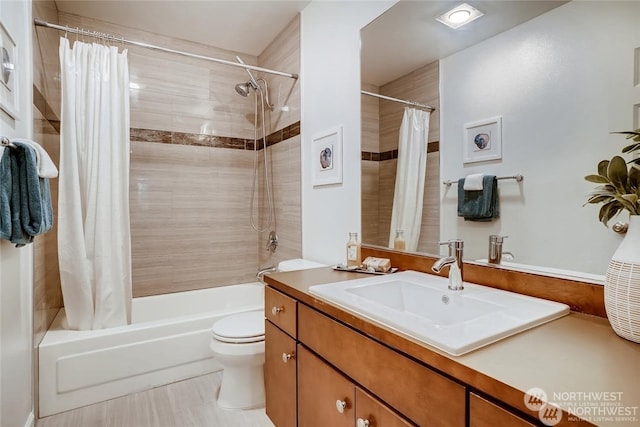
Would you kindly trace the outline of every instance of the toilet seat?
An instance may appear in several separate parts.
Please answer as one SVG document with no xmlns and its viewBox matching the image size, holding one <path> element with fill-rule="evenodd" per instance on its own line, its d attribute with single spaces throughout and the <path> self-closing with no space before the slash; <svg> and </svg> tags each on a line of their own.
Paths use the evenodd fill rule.
<svg viewBox="0 0 640 427">
<path fill-rule="evenodd" d="M 264 325 L 265 322 L 262 310 L 239 313 L 225 317 L 215 322 L 212 327 L 212 335 L 214 339 L 222 342 L 235 344 L 252 343 L 263 341 L 265 332 Z"/>
</svg>

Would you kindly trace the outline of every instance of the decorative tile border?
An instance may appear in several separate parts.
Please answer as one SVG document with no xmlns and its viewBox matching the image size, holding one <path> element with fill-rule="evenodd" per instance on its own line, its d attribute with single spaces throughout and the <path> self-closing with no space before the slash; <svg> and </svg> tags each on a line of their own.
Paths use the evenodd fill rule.
<svg viewBox="0 0 640 427">
<path fill-rule="evenodd" d="M 398 158 L 398 151 L 399 150 L 395 149 L 380 153 L 365 151 L 361 151 L 361 160 L 372 161 L 382 161 L 396 159 Z M 439 152 L 439 140 L 434 142 L 429 142 L 427 145 L 427 153 Z"/>
<path fill-rule="evenodd" d="M 130 128 L 130 140 L 138 142 L 149 142 L 182 145 L 201 146 L 217 148 L 223 148 L 247 150 L 254 150 L 254 139 L 248 139 L 201 134 L 167 131 L 136 128 Z M 40 126 L 44 129 L 48 129 L 46 133 L 60 133 L 60 122 L 42 94 L 34 84 L 33 87 L 33 106 L 38 109 L 50 126 Z M 296 136 L 300 135 L 300 123 L 299 121 L 274 132 L 267 136 L 267 145 L 268 147 Z M 261 143 L 258 148 L 261 149 Z"/>
<path fill-rule="evenodd" d="M 199 134 L 134 128 L 130 128 L 130 141 L 162 143 L 181 145 L 187 145 L 248 150 L 253 150 L 254 146 L 254 139 L 248 139 Z M 300 133 L 300 121 L 274 132 L 267 136 L 267 146 L 271 146 L 278 143 L 299 135 Z M 259 145 L 258 149 L 262 149 Z"/>
</svg>

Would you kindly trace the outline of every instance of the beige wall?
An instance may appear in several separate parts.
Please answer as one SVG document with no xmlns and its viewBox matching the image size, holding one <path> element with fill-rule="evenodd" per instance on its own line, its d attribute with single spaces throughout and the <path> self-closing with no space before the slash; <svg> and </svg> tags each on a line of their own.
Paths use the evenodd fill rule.
<svg viewBox="0 0 640 427">
<path fill-rule="evenodd" d="M 260 263 L 270 261 L 261 254 L 265 244 L 249 224 L 249 213 L 254 153 L 250 150 L 254 132 L 254 96 L 244 98 L 235 93 L 234 84 L 247 81 L 248 77 L 243 69 L 127 46 L 131 81 L 140 87 L 131 89 L 131 124 L 132 130 L 130 203 L 132 235 L 133 296 L 149 295 L 252 281 Z M 273 101 L 278 102 L 278 108 L 270 115 L 266 131 L 279 142 L 267 150 L 272 169 L 278 230 L 281 240 L 276 257 L 300 257 L 299 131 L 300 107 L 298 82 L 284 77 L 266 75 Z M 295 73 L 299 72 L 299 21 L 296 17 L 258 58 L 236 52 L 170 38 L 64 13 L 58 13 L 52 1 L 34 2 L 34 17 L 71 26 L 88 28 L 176 49 L 233 61 L 238 54 L 246 63 Z M 58 39 L 64 33 L 38 27 L 34 33 L 35 52 L 34 83 L 50 106 L 41 108 L 54 127 L 59 119 L 60 93 L 59 82 Z M 41 272 L 35 291 L 36 305 L 61 307 L 54 233 L 48 233 L 35 263 Z M 53 135 L 41 136 L 55 153 L 60 136 L 49 130 Z M 50 321 L 49 316 L 41 316 L 42 334 Z M 256 205 L 263 196 L 257 193 Z"/>
<path fill-rule="evenodd" d="M 397 159 L 378 160 L 362 160 L 362 226 L 364 243 L 388 246 Z M 433 106 L 437 109 L 431 114 L 428 141 L 432 143 L 439 143 L 439 61 L 424 66 L 379 88 L 363 83 L 363 89 L 399 99 L 411 100 Z M 398 136 L 405 105 L 362 95 L 362 150 L 377 153 L 386 153 L 398 149 Z M 438 253 L 437 243 L 439 239 L 439 151 L 435 150 L 427 154 L 427 174 L 425 182 L 422 229 L 417 251 L 423 252 Z"/>
</svg>

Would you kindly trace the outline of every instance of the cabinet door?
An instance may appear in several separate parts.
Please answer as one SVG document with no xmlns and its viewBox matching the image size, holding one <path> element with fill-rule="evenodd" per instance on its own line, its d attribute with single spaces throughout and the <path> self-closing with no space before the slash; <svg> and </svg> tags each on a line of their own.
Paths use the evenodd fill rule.
<svg viewBox="0 0 640 427">
<path fill-rule="evenodd" d="M 276 427 L 296 427 L 296 342 L 270 322 L 266 320 L 265 327 L 265 380 L 266 402 L 266 413 Z"/>
<path fill-rule="evenodd" d="M 353 384 L 339 373 L 304 347 L 298 343 L 297 355 L 298 361 L 298 427 L 352 427 L 355 423 L 354 412 L 355 388 Z"/>
<path fill-rule="evenodd" d="M 265 317 L 274 324 L 294 338 L 297 338 L 297 304 L 296 300 L 268 286 L 265 289 Z"/>
<path fill-rule="evenodd" d="M 521 427 L 534 427 L 535 425 L 473 393 L 470 393 L 470 427 L 493 427 L 498 426 Z"/>
<path fill-rule="evenodd" d="M 356 388 L 356 403 L 355 414 L 357 427 L 410 427 L 412 425 L 369 394 L 357 387 Z"/>
</svg>

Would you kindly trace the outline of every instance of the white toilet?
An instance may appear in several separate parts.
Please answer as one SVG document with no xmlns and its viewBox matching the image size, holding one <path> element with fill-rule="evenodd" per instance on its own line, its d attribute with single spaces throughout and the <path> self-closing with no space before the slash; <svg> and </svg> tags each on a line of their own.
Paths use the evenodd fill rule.
<svg viewBox="0 0 640 427">
<path fill-rule="evenodd" d="M 218 405 L 225 409 L 249 409 L 264 406 L 265 399 L 264 382 L 265 343 L 265 323 L 264 310 L 256 310 L 230 315 L 216 321 L 212 327 L 212 338 L 210 346 L 215 358 L 224 367 L 222 382 L 218 397 Z M 320 267 L 325 265 L 306 260 L 296 259 L 281 262 L 278 266 L 278 271 L 289 271 Z"/>
<path fill-rule="evenodd" d="M 212 338 L 210 346 L 214 354 L 214 358 L 224 366 L 223 378 L 218 397 L 218 405 L 225 409 L 248 409 L 264 406 L 264 376 L 263 369 L 265 358 L 264 327 L 264 314 L 263 310 L 239 313 L 225 317 L 215 322 L 212 327 Z"/>
</svg>

